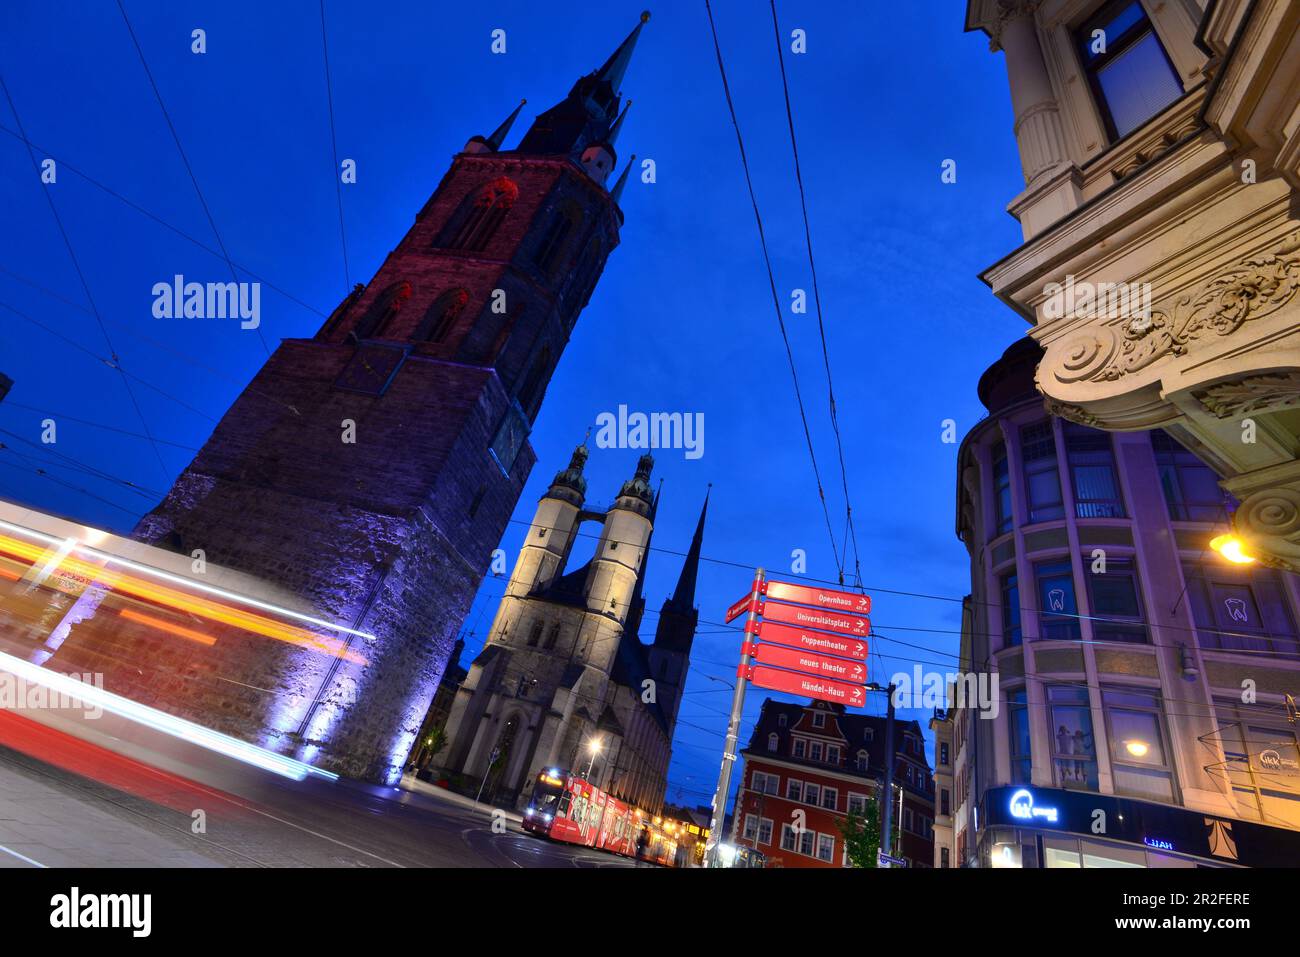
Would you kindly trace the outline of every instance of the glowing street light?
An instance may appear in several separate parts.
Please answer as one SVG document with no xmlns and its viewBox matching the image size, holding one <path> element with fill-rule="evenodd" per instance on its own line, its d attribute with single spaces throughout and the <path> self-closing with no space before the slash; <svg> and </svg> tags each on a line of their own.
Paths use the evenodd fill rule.
<svg viewBox="0 0 1300 957">
<path fill-rule="evenodd" d="M 588 745 L 590 756 L 588 767 L 584 775 L 584 779 L 589 779 L 596 756 L 602 751 L 602 743 L 600 737 L 596 737 L 589 740 Z"/>
<path fill-rule="evenodd" d="M 1245 543 L 1240 537 L 1234 534 L 1228 533 L 1213 538 L 1209 543 L 1210 547 L 1216 551 L 1229 561 L 1236 564 L 1250 564 L 1256 562 L 1256 558 L 1245 550 Z"/>
</svg>

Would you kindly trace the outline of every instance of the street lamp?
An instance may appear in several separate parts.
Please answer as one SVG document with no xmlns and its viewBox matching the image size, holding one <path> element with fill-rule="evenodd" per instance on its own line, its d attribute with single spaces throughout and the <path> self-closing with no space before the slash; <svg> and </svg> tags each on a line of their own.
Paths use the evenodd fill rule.
<svg viewBox="0 0 1300 957">
<path fill-rule="evenodd" d="M 1246 551 L 1246 542 L 1236 534 L 1229 533 L 1217 536 L 1210 541 L 1209 545 L 1227 560 L 1235 564 L 1253 564 L 1257 559 Z"/>
<path fill-rule="evenodd" d="M 588 748 L 590 752 L 590 757 L 588 766 L 583 778 L 589 780 L 596 756 L 602 751 L 602 743 L 599 737 L 590 739 L 588 743 Z"/>
</svg>

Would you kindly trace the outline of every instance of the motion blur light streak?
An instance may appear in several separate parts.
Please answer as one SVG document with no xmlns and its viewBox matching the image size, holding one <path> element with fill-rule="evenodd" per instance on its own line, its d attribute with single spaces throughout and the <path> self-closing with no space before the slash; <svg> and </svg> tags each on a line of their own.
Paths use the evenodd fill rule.
<svg viewBox="0 0 1300 957">
<path fill-rule="evenodd" d="M 216 639 L 193 630 L 189 629 L 127 609 L 123 609 L 118 612 L 121 618 L 147 625 L 196 642 L 210 646 L 216 644 Z"/>
<path fill-rule="evenodd" d="M 99 565 L 66 555 L 51 567 L 85 580 L 86 584 L 97 583 L 108 589 L 229 625 L 267 637 L 308 648 L 364 666 L 368 663 L 366 659 L 348 650 L 345 643 L 337 639 L 320 637 L 298 627 L 274 621 L 266 617 L 160 585 L 156 585 L 126 574 L 105 569 Z M 94 554 L 97 559 L 119 563 L 197 590 L 214 593 L 238 602 L 272 609 L 282 614 L 359 635 L 363 633 L 335 627 L 311 618 L 246 598 L 111 556 L 93 549 L 77 548 Z M 33 564 L 44 561 L 47 566 L 52 564 L 46 557 L 48 549 L 0 534 L 0 552 Z M 60 541 L 47 536 L 39 536 L 55 542 Z M 0 526 L 9 527 L 8 523 L 0 522 Z"/>
<path fill-rule="evenodd" d="M 368 641 L 375 641 L 376 637 L 372 634 L 336 624 L 289 609 L 180 576 L 87 546 L 80 545 L 72 549 L 143 574 L 212 595 L 281 615 L 309 624 L 313 624 L 341 633 L 360 637 Z M 62 544 L 63 539 L 1 520 L 0 528 L 53 545 Z"/>
<path fill-rule="evenodd" d="M 7 671 L 22 679 L 98 707 L 103 710 L 196 745 L 291 779 L 300 781 L 313 774 L 331 781 L 337 781 L 337 775 L 312 766 L 155 709 L 0 652 L 0 670 Z"/>
</svg>

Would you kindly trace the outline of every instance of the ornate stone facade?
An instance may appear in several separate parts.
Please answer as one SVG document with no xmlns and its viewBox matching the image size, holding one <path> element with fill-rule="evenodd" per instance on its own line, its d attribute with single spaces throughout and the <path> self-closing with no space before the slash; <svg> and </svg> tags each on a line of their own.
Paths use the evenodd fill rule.
<svg viewBox="0 0 1300 957">
<path fill-rule="evenodd" d="M 970 0 L 967 29 L 982 29 L 1005 50 L 1027 188 L 1008 208 L 1022 223 L 1026 243 L 982 274 L 996 295 L 1026 318 L 1045 353 L 1036 378 L 1050 411 L 1075 422 L 1113 431 L 1163 427 L 1210 464 L 1243 504 L 1236 525 L 1260 560 L 1300 571 L 1300 537 L 1285 506 L 1300 489 L 1300 417 L 1296 413 L 1300 357 L 1300 227 L 1300 131 L 1293 122 L 1300 103 L 1300 6 L 1275 0 L 1226 0 L 1212 4 L 1140 2 L 1110 42 L 1143 44 L 1152 65 L 1141 81 L 1176 86 L 1163 100 L 1146 88 L 1149 111 L 1120 128 L 1088 50 L 1097 30 L 1121 9 L 1091 0 L 1043 0 L 1035 5 Z M 1066 282 L 1095 289 L 1143 289 L 1151 308 L 1059 310 L 1050 290 Z M 1048 102 L 1060 119 L 1061 150 L 1051 163 L 1040 141 L 1025 138 L 1021 123 Z"/>
</svg>

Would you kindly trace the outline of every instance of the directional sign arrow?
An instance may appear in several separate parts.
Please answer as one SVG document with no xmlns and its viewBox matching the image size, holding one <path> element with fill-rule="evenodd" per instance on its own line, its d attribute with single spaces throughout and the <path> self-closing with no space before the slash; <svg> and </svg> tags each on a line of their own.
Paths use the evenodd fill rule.
<svg viewBox="0 0 1300 957">
<path fill-rule="evenodd" d="M 865 702 L 865 689 L 862 685 L 830 680 L 764 666 L 757 665 L 748 669 L 747 677 L 756 685 L 767 689 L 799 696 L 805 696 L 861 708 Z"/>
<path fill-rule="evenodd" d="M 849 615 L 769 601 L 760 605 L 759 612 L 767 620 L 797 625 L 806 628 L 832 631 L 857 637 L 865 637 L 870 634 L 870 620 L 864 615 Z"/>
<path fill-rule="evenodd" d="M 729 623 L 749 609 L 751 602 L 751 596 L 748 594 L 741 599 L 729 607 L 726 614 L 725 622 Z"/>
<path fill-rule="evenodd" d="M 863 639 L 828 634 L 766 621 L 757 624 L 754 631 L 764 642 L 777 644 L 808 651 L 865 661 L 868 655 L 868 643 Z"/>
<path fill-rule="evenodd" d="M 824 677 L 859 684 L 866 682 L 866 666 L 863 662 L 825 656 L 783 646 L 764 643 L 753 649 L 753 656 L 761 664 L 790 669 L 820 677 Z"/>
<path fill-rule="evenodd" d="M 774 600 L 813 605 L 817 607 L 863 615 L 869 614 L 871 607 L 871 599 L 867 595 L 826 589 L 777 581 L 769 581 L 764 584 L 764 593 L 767 598 Z"/>
</svg>

